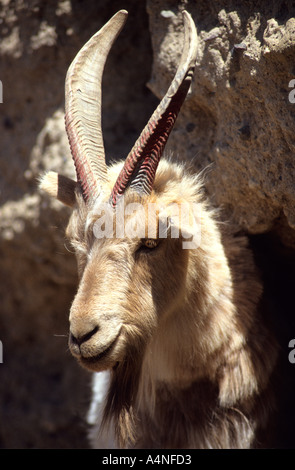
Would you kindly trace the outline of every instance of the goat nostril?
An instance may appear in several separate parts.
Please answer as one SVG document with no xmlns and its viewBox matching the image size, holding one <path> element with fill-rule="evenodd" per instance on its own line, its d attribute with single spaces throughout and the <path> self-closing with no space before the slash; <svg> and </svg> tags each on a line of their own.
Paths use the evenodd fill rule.
<svg viewBox="0 0 295 470">
<path fill-rule="evenodd" d="M 79 346 L 83 343 L 89 340 L 99 329 L 98 325 L 97 327 L 96 325 L 92 330 L 85 334 L 81 336 L 78 337 L 74 336 L 70 331 L 70 339 L 72 343 L 77 345 Z"/>
<path fill-rule="evenodd" d="M 80 338 L 80 344 L 89 340 L 98 330 L 99 329 L 98 326 L 95 326 L 92 330 L 85 334 Z"/>
<path fill-rule="evenodd" d="M 77 345 L 79 344 L 77 339 L 70 331 L 70 342 L 73 344 L 77 344 Z"/>
</svg>

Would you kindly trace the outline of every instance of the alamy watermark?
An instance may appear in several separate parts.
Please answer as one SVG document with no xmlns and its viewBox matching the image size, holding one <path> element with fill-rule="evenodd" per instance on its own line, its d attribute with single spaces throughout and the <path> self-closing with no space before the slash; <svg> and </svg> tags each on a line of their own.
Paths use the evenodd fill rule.
<svg viewBox="0 0 295 470">
<path fill-rule="evenodd" d="M 294 104 L 295 102 L 295 79 L 291 79 L 288 84 L 289 88 L 293 88 L 289 93 L 288 98 L 290 103 Z"/>
<path fill-rule="evenodd" d="M 178 238 L 182 240 L 182 247 L 185 249 L 194 249 L 199 247 L 201 242 L 201 209 L 200 204 L 183 202 L 181 203 L 171 203 L 166 206 L 156 203 L 140 204 L 142 203 L 134 203 L 124 204 L 124 197 L 122 196 L 118 203 L 115 212 L 111 209 L 109 203 L 100 203 L 92 213 L 95 218 L 93 228 L 93 232 L 96 238 L 147 238 L 151 239 Z"/>
<path fill-rule="evenodd" d="M 0 364 L 3 363 L 3 345 L 1 340 L 0 343 Z"/>
<path fill-rule="evenodd" d="M 289 348 L 293 348 L 292 349 L 289 353 L 288 358 L 290 363 L 295 364 L 295 339 L 291 339 L 288 344 Z"/>
</svg>

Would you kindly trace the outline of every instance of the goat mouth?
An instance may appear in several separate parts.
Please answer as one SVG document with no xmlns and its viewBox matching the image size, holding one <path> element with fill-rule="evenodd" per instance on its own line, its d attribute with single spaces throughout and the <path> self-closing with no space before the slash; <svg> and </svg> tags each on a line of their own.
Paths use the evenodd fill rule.
<svg viewBox="0 0 295 470">
<path fill-rule="evenodd" d="M 106 357 L 114 348 L 120 335 L 120 330 L 119 332 L 115 338 L 106 349 L 105 349 L 100 353 L 99 354 L 94 356 L 88 357 L 81 356 L 80 359 L 81 362 L 87 366 L 88 365 L 94 364 L 100 361 Z"/>
</svg>

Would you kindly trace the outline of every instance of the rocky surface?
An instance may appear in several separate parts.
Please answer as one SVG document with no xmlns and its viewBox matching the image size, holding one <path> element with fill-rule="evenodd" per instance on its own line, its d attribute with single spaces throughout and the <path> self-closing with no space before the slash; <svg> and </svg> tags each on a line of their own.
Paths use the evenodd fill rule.
<svg viewBox="0 0 295 470">
<path fill-rule="evenodd" d="M 295 82 L 289 86 L 295 75 L 294 63 L 295 51 L 295 10 L 288 2 L 253 2 L 217 1 L 208 6 L 205 2 L 148 0 L 148 7 L 154 51 L 158 51 L 154 63 L 150 87 L 157 96 L 161 97 L 176 67 L 181 48 L 182 35 L 180 10 L 186 7 L 191 12 L 198 29 L 199 41 L 197 67 L 191 96 L 172 136 L 168 147 L 181 158 L 194 161 L 195 167 L 199 169 L 209 166 L 207 174 L 207 188 L 219 207 L 223 207 L 227 216 L 250 233 L 264 233 L 275 228 L 281 232 L 281 236 L 291 244 L 295 242 L 295 187 L 294 183 L 295 169 L 294 151 L 295 143 L 293 128 L 295 113 L 295 105 L 291 95 Z"/>
<path fill-rule="evenodd" d="M 40 172 L 50 169 L 72 176 L 74 172 L 64 128 L 64 81 L 67 68 L 80 47 L 120 8 L 126 8 L 130 14 L 129 20 L 111 52 L 104 76 L 103 126 L 108 159 L 125 156 L 160 98 L 164 94 L 175 71 L 181 51 L 182 32 L 181 9 L 188 8 L 196 23 L 200 40 L 195 78 L 191 92 L 169 140 L 167 151 L 177 159 L 184 159 L 197 170 L 206 169 L 206 189 L 215 204 L 223 209 L 224 216 L 248 232 L 266 283 L 266 294 L 271 305 L 282 350 L 281 368 L 285 374 L 285 390 L 280 410 L 281 434 L 276 445 L 294 447 L 294 438 L 284 420 L 294 417 L 294 405 L 285 392 L 294 390 L 295 365 L 288 363 L 288 341 L 295 337 L 295 321 L 292 309 L 292 288 L 294 281 L 295 211 L 294 128 L 295 106 L 290 82 L 295 76 L 295 10 L 290 2 L 281 0 L 276 2 L 257 1 L 149 0 L 80 1 L 0 0 L 0 77 L 3 87 L 3 101 L 0 105 L 1 142 L 0 171 L 0 296 L 0 337 L 3 347 L 3 361 L 0 365 L 0 448 L 87 448 L 85 415 L 89 399 L 89 375 L 77 366 L 67 350 L 68 310 L 77 285 L 75 260 L 64 239 L 68 210 L 56 201 L 50 201 L 38 193 L 36 181 Z"/>
</svg>

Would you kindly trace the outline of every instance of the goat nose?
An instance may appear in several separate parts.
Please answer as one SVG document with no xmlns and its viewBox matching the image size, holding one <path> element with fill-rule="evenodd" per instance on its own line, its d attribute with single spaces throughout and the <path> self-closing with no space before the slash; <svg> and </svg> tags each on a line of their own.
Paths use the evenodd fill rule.
<svg viewBox="0 0 295 470">
<path fill-rule="evenodd" d="M 98 326 L 95 326 L 94 328 L 85 334 L 78 336 L 74 336 L 72 332 L 70 330 L 70 341 L 74 344 L 78 345 L 79 346 L 83 343 L 89 340 L 98 330 L 99 329 Z"/>
</svg>

